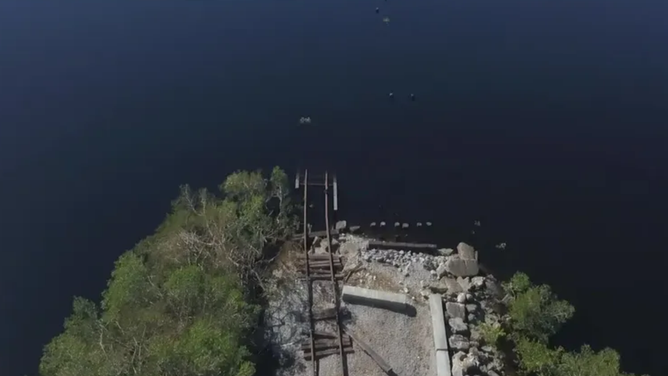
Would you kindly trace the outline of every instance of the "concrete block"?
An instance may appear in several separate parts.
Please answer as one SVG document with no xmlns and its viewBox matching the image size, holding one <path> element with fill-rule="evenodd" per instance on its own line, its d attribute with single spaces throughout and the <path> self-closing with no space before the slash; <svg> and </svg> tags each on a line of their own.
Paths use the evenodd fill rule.
<svg viewBox="0 0 668 376">
<path fill-rule="evenodd" d="M 413 308 L 407 295 L 376 290 L 366 289 L 347 285 L 343 287 L 342 296 L 342 300 L 347 303 L 365 305 L 379 308 L 383 308 L 394 311 L 401 312 L 409 312 Z"/>
<path fill-rule="evenodd" d="M 436 366 L 437 376 L 452 376 L 451 370 L 450 361 L 449 355 L 447 350 L 436 350 Z"/>
<path fill-rule="evenodd" d="M 433 333 L 435 348 L 437 350 L 448 350 L 447 337 L 446 331 L 442 297 L 437 294 L 431 294 L 429 297 L 429 304 L 431 313 Z"/>
</svg>

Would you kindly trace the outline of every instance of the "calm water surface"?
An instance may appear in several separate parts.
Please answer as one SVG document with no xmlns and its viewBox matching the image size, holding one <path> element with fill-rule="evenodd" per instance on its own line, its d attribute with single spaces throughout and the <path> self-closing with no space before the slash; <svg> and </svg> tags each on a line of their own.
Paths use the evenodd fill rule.
<svg viewBox="0 0 668 376">
<path fill-rule="evenodd" d="M 605 0 L 542 2 L 517 0 L 317 1 L 235 1 L 85 2 L 3 1 L 0 7 L 0 177 L 2 259 L 0 270 L 0 367 L 6 375 L 35 374 L 42 346 L 59 331 L 75 294 L 96 298 L 105 285 L 115 257 L 156 228 L 181 183 L 213 187 L 233 170 L 281 165 L 292 171 L 304 166 L 337 170 L 347 217 L 359 222 L 386 219 L 435 222 L 434 238 L 451 247 L 468 233 L 474 220 L 481 220 L 484 245 L 507 241 L 507 251 L 483 250 L 485 258 L 504 273 L 520 269 L 552 287 L 577 307 L 577 317 L 558 340 L 567 347 L 587 342 L 598 348 L 607 344 L 621 351 L 628 371 L 667 374 L 661 346 L 653 340 L 668 336 L 665 327 L 651 323 L 666 315 L 666 223 L 668 180 L 668 35 L 666 2 Z M 312 130 L 297 127 L 301 115 L 313 118 Z"/>
</svg>

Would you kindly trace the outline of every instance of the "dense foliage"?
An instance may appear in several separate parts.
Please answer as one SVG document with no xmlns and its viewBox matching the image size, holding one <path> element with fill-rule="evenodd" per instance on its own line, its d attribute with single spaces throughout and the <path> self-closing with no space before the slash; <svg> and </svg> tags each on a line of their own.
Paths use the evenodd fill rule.
<svg viewBox="0 0 668 376">
<path fill-rule="evenodd" d="M 533 285 L 525 273 L 516 273 L 504 287 L 508 295 L 508 311 L 507 329 L 501 335 L 507 335 L 513 344 L 517 355 L 520 372 L 525 375 L 548 376 L 632 376 L 620 371 L 620 358 L 617 352 L 608 348 L 596 352 L 586 345 L 576 352 L 570 352 L 560 347 L 552 349 L 548 342 L 550 337 L 557 332 L 564 323 L 574 315 L 574 309 L 568 302 L 558 299 L 547 285 Z"/>
<path fill-rule="evenodd" d="M 71 316 L 65 320 L 64 332 L 55 338 L 46 346 L 40 365 L 40 373 L 44 376 L 115 376 L 137 375 L 148 376 L 251 376 L 255 371 L 245 340 L 247 331 L 257 323 L 258 306 L 250 303 L 248 286 L 257 278 L 258 265 L 268 244 L 279 241 L 294 231 L 294 220 L 289 216 L 288 179 L 284 172 L 276 167 L 267 180 L 258 172 L 238 172 L 229 176 L 220 187 L 222 198 L 201 189 L 194 193 L 186 186 L 182 187 L 180 196 L 173 202 L 172 210 L 155 234 L 139 243 L 134 249 L 123 254 L 117 261 L 100 305 L 82 298 L 75 297 Z"/>
</svg>

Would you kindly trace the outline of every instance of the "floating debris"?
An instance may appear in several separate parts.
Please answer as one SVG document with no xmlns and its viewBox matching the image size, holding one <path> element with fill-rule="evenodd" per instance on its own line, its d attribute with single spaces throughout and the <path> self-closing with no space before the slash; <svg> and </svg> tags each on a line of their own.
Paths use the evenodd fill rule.
<svg viewBox="0 0 668 376">
<path fill-rule="evenodd" d="M 507 245 L 505 242 L 503 242 L 495 246 L 496 248 L 501 250 L 505 250 Z"/>
<path fill-rule="evenodd" d="M 394 98 L 394 93 L 392 92 L 390 92 L 389 95 L 390 98 Z"/>
<path fill-rule="evenodd" d="M 389 24 L 390 20 L 390 18 L 388 17 L 384 17 L 383 20 L 384 23 Z"/>
<path fill-rule="evenodd" d="M 415 101 L 415 96 L 412 92 L 410 95 L 411 100 L 414 101 Z"/>
<path fill-rule="evenodd" d="M 311 124 L 311 118 L 309 117 L 301 117 L 299 121 L 301 125 L 302 124 Z"/>
<path fill-rule="evenodd" d="M 480 227 L 481 226 L 481 222 L 479 220 L 475 220 L 477 221 L 474 221 L 474 226 Z"/>
<path fill-rule="evenodd" d="M 375 12 L 378 13 L 379 13 L 379 9 L 380 8 L 376 7 Z"/>
</svg>

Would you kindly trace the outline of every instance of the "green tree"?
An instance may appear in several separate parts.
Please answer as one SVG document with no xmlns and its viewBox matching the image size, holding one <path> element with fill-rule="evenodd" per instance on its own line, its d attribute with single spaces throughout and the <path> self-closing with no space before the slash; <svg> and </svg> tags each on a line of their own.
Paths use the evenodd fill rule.
<svg viewBox="0 0 668 376">
<path fill-rule="evenodd" d="M 620 371 L 620 357 L 614 350 L 607 348 L 598 352 L 594 351 L 587 345 L 582 346 L 579 352 L 570 352 L 560 347 L 556 348 L 551 348 L 548 343 L 549 338 L 574 314 L 574 308 L 567 302 L 556 297 L 546 285 L 533 285 L 527 275 L 523 273 L 517 273 L 503 286 L 510 298 L 508 302 L 508 314 L 507 331 L 514 344 L 514 350 L 517 355 L 519 372 L 524 375 L 539 376 L 633 376 Z"/>
<path fill-rule="evenodd" d="M 99 307 L 93 302 L 75 297 L 72 314 L 65 321 L 64 331 L 46 346 L 40 365 L 40 373 L 44 376 L 250 376 L 256 371 L 249 357 L 246 334 L 257 322 L 259 308 L 251 302 L 249 285 L 260 279 L 256 270 L 266 244 L 279 241 L 294 232 L 294 221 L 289 212 L 289 187 L 286 174 L 276 167 L 269 179 L 264 179 L 260 172 L 238 172 L 230 175 L 220 187 L 223 195 L 219 197 L 204 190 L 193 191 L 187 186 L 181 187 L 181 194 L 172 204 L 172 210 L 153 235 L 145 239 L 118 258 Z M 268 203 L 277 198 L 281 204 L 273 209 Z"/>
<path fill-rule="evenodd" d="M 569 319 L 573 316 L 575 310 L 567 301 L 559 300 L 551 291 L 550 287 L 546 285 L 533 286 L 526 274 L 517 273 L 506 286 L 512 297 L 509 303 L 509 316 L 512 333 L 545 342 Z"/>
</svg>

